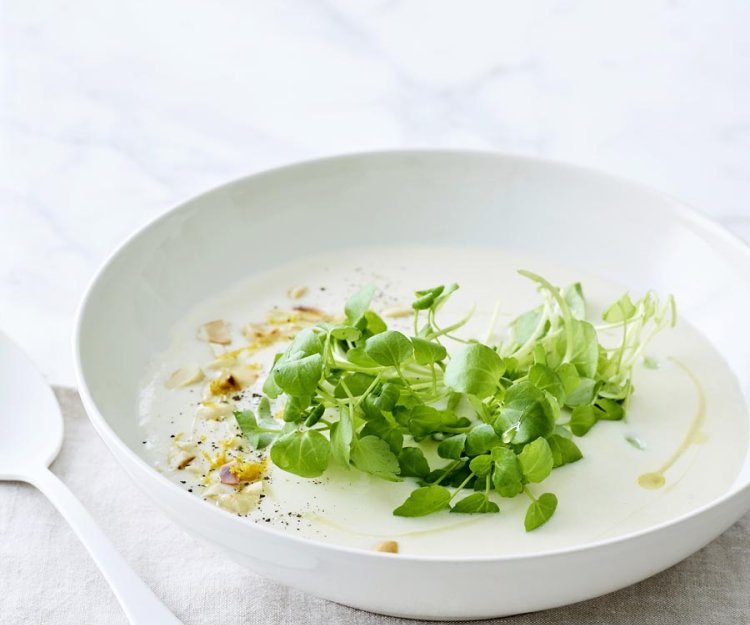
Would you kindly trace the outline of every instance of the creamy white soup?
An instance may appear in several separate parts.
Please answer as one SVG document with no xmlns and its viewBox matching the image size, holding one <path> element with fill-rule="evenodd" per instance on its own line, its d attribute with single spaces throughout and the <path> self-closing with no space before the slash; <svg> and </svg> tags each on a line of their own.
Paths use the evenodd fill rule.
<svg viewBox="0 0 750 625">
<path fill-rule="evenodd" d="M 457 556 L 521 554 L 579 545 L 636 531 L 673 519 L 717 498 L 730 489 L 746 457 L 748 436 L 747 409 L 732 371 L 709 342 L 683 319 L 654 337 L 633 372 L 634 391 L 624 421 L 601 421 L 584 436 L 573 438 L 583 454 L 582 460 L 554 469 L 542 489 L 556 494 L 559 506 L 549 522 L 529 533 L 523 529 L 527 498 L 491 496 L 501 510 L 495 514 L 451 514 L 448 510 L 413 519 L 392 514 L 416 487 L 413 477 L 392 483 L 333 462 L 323 475 L 309 480 L 279 469 L 243 438 L 233 414 L 234 410 L 257 409 L 263 383 L 275 356 L 301 328 L 339 316 L 349 295 L 372 281 L 378 288 L 371 307 L 393 328 L 411 333 L 410 304 L 415 290 L 454 281 L 461 286 L 439 315 L 443 325 L 449 325 L 475 306 L 475 313 L 458 334 L 488 342 L 501 340 L 510 320 L 541 302 L 535 284 L 517 274 L 519 268 L 529 269 L 560 286 L 581 281 L 589 305 L 588 319 L 600 321 L 603 308 L 623 294 L 623 287 L 555 265 L 499 251 L 404 247 L 360 250 L 323 254 L 252 276 L 228 292 L 208 298 L 177 322 L 164 350 L 154 356 L 140 391 L 139 419 L 143 434 L 142 455 L 166 476 L 197 497 L 256 523 L 322 541 L 366 549 L 396 550 L 400 553 Z M 226 464 L 234 462 L 240 471 L 227 475 Z M 230 372 L 232 388 L 222 388 Z"/>
</svg>

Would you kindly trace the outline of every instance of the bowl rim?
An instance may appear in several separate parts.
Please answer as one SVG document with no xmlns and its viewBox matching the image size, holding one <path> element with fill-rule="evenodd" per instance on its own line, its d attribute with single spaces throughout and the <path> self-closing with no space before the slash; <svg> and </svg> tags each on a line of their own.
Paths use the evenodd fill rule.
<svg viewBox="0 0 750 625">
<path fill-rule="evenodd" d="M 750 478 L 744 483 L 734 484 L 723 494 L 709 502 L 669 520 L 645 528 L 606 539 L 553 549 L 502 555 L 455 556 L 400 554 L 395 558 L 390 554 L 355 547 L 351 547 L 300 536 L 282 530 L 247 521 L 186 491 L 160 473 L 118 436 L 101 413 L 88 387 L 80 348 L 85 316 L 91 299 L 104 275 L 114 261 L 124 254 L 133 242 L 162 221 L 167 221 L 188 206 L 235 187 L 269 176 L 282 175 L 286 172 L 312 167 L 334 165 L 341 161 L 414 157 L 428 158 L 461 157 L 514 161 L 527 166 L 543 166 L 629 187 L 661 199 L 674 218 L 694 226 L 699 234 L 707 231 L 722 240 L 733 252 L 745 257 L 750 268 L 750 245 L 700 210 L 663 191 L 620 175 L 589 167 L 557 160 L 492 150 L 437 148 L 406 148 L 348 152 L 334 155 L 306 159 L 254 172 L 218 185 L 180 202 L 148 221 L 121 242 L 102 262 L 89 282 L 78 306 L 73 337 L 74 367 L 80 396 L 91 423 L 112 453 L 114 447 L 145 474 L 155 479 L 191 507 L 199 506 L 209 514 L 217 515 L 235 524 L 239 531 L 255 531 L 290 541 L 306 548 L 316 548 L 352 557 L 369 557 L 400 562 L 415 562 L 457 564 L 478 563 L 501 563 L 522 560 L 536 560 L 581 553 L 618 545 L 677 526 L 703 514 L 750 490 Z M 749 400 L 743 396 L 746 406 Z M 113 453 L 119 464 L 120 459 Z"/>
</svg>

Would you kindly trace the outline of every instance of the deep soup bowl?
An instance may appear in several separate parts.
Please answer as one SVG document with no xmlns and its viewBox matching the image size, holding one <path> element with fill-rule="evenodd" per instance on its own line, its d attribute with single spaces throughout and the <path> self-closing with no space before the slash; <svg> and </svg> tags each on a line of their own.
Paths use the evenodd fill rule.
<svg viewBox="0 0 750 625">
<path fill-rule="evenodd" d="M 422 619 L 476 619 L 544 609 L 594 597 L 642 580 L 680 561 L 718 536 L 750 508 L 750 466 L 746 461 L 732 488 L 716 500 L 674 520 L 618 538 L 525 555 L 473 557 L 436 557 L 384 554 L 321 543 L 249 522 L 181 489 L 149 465 L 140 454 L 137 421 L 138 388 L 149 359 L 166 346 L 171 326 L 190 308 L 251 274 L 316 252 L 359 245 L 426 244 L 499 248 L 521 252 L 590 272 L 633 288 L 675 293 L 682 314 L 716 346 L 739 379 L 746 403 L 750 394 L 750 354 L 746 316 L 750 306 L 750 254 L 747 247 L 714 223 L 670 197 L 624 180 L 572 166 L 499 154 L 452 151 L 399 151 L 335 157 L 290 166 L 236 180 L 182 204 L 142 229 L 117 250 L 99 271 L 81 305 L 75 348 L 80 393 L 94 427 L 130 478 L 176 523 L 256 573 L 321 597 L 369 611 Z"/>
</svg>

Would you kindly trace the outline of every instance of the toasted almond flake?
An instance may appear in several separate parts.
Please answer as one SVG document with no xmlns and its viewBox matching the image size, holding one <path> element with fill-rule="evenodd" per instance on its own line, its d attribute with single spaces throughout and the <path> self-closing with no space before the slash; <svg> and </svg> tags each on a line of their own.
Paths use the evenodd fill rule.
<svg viewBox="0 0 750 625">
<path fill-rule="evenodd" d="M 375 550 L 379 552 L 390 553 L 398 553 L 399 549 L 397 541 L 384 541 L 376 546 Z"/>
<path fill-rule="evenodd" d="M 178 463 L 176 468 L 179 470 L 183 470 L 195 459 L 195 455 L 185 455 Z"/>
<path fill-rule="evenodd" d="M 229 415 L 232 414 L 232 406 L 226 402 L 217 402 L 209 400 L 201 402 L 196 415 L 203 419 L 220 420 Z"/>
<path fill-rule="evenodd" d="M 202 325 L 199 330 L 199 337 L 211 343 L 223 345 L 229 345 L 231 342 L 231 338 L 228 324 L 222 320 L 215 320 Z"/>
<path fill-rule="evenodd" d="M 252 385 L 257 381 L 260 375 L 260 365 L 256 363 L 252 363 L 250 364 L 233 367 L 231 371 L 231 375 L 242 388 Z"/>
<path fill-rule="evenodd" d="M 165 388 L 172 389 L 185 387 L 201 381 L 204 377 L 202 370 L 196 365 L 190 365 L 185 367 L 178 369 L 172 373 L 165 383 Z"/>
<path fill-rule="evenodd" d="M 215 379 L 209 385 L 210 392 L 214 395 L 224 395 L 241 390 L 242 386 L 232 373 Z"/>
<path fill-rule="evenodd" d="M 414 311 L 411 307 L 401 306 L 395 306 L 384 309 L 381 313 L 381 317 L 392 318 L 400 318 L 409 316 L 413 315 Z"/>
<path fill-rule="evenodd" d="M 292 299 L 300 299 L 308 292 L 308 288 L 304 286 L 298 286 L 289 289 L 287 293 L 288 297 Z"/>
</svg>

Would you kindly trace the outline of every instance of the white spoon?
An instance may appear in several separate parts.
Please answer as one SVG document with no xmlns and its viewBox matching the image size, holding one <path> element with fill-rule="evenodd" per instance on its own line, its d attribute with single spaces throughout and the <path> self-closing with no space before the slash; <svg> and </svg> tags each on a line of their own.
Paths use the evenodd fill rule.
<svg viewBox="0 0 750 625">
<path fill-rule="evenodd" d="M 63 420 L 53 392 L 39 372 L 22 351 L 0 332 L 0 481 L 18 480 L 28 482 L 40 489 L 58 509 L 74 530 L 106 578 L 130 622 L 134 625 L 183 625 L 160 601 L 123 559 L 83 506 L 68 489 L 48 468 L 59 452 L 63 439 Z"/>
</svg>

